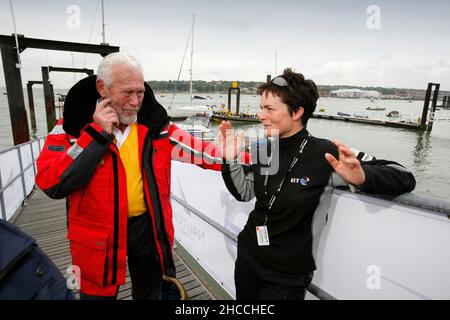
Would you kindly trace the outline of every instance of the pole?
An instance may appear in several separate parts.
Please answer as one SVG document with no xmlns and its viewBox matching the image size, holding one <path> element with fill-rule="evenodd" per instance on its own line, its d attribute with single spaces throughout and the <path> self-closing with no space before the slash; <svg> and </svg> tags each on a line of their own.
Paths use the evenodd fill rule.
<svg viewBox="0 0 450 320">
<path fill-rule="evenodd" d="M 277 50 L 275 53 L 275 73 L 274 73 L 276 77 L 277 73 Z"/>
<path fill-rule="evenodd" d="M 12 0 L 10 0 L 10 6 L 13 23 L 14 34 L 15 38 L 16 49 L 17 55 L 17 59 L 16 68 L 21 68 L 21 62 L 19 45 L 18 40 L 18 36 L 16 31 L 16 27 L 14 11 L 13 6 Z"/>
<path fill-rule="evenodd" d="M 425 130 L 426 128 L 426 122 L 428 113 L 430 98 L 431 97 L 432 83 L 428 83 L 428 86 L 425 97 L 423 109 L 421 120 L 420 129 Z"/>
<path fill-rule="evenodd" d="M 52 88 L 51 84 L 49 80 L 49 67 L 42 66 L 42 76 L 44 92 L 45 103 L 46 115 L 47 125 L 47 129 L 48 133 L 50 133 L 55 125 L 56 123 L 56 116 L 55 111 L 54 98 L 52 94 Z"/>
<path fill-rule="evenodd" d="M 192 30 L 191 49 L 191 54 L 190 73 L 190 98 L 191 108 L 193 104 L 193 102 L 192 104 L 193 96 L 193 89 L 192 85 L 193 77 L 193 57 L 194 39 L 194 29 L 195 17 L 195 13 L 193 16 L 192 26 Z"/>
<path fill-rule="evenodd" d="M 27 83 L 27 89 L 29 105 L 30 115 L 31 125 L 32 129 L 36 130 L 37 126 L 36 124 L 35 111 L 33 93 L 32 88 L 33 84 L 31 83 Z"/>
<path fill-rule="evenodd" d="M 435 110 L 436 110 L 436 106 L 438 98 L 440 86 L 440 84 L 433 84 L 434 86 L 434 90 L 432 103 L 430 115 L 429 124 L 427 128 L 428 131 L 431 131 L 433 126 Z"/>
<path fill-rule="evenodd" d="M 104 12 L 104 2 L 103 0 L 101 1 L 102 7 L 102 33 L 103 43 L 106 43 L 105 38 L 105 29 Z"/>
<path fill-rule="evenodd" d="M 29 132 L 27 114 L 25 107 L 20 69 L 16 67 L 17 61 L 17 55 L 13 45 L 5 44 L 1 44 L 0 47 L 7 93 L 10 117 L 13 136 L 14 145 L 20 144 L 29 141 L 30 136 Z"/>
</svg>

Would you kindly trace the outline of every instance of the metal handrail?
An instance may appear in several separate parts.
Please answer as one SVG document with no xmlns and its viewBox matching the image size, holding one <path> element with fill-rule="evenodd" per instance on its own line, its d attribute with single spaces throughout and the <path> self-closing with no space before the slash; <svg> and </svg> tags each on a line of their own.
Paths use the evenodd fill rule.
<svg viewBox="0 0 450 320">
<path fill-rule="evenodd" d="M 171 198 L 203 220 L 210 225 L 219 231 L 232 240 L 237 244 L 237 236 L 232 232 L 216 222 L 203 213 L 193 207 L 183 200 L 172 193 L 171 194 Z M 338 300 L 327 292 L 323 290 L 317 286 L 311 283 L 307 290 L 316 297 L 321 300 Z"/>
<path fill-rule="evenodd" d="M 235 242 L 237 242 L 237 236 L 232 232 L 210 218 L 209 217 L 190 205 L 186 202 L 172 193 L 171 194 L 171 198 L 195 214 L 200 218 L 219 231 Z"/>
<path fill-rule="evenodd" d="M 35 165 L 37 158 L 34 154 L 33 145 L 37 140 L 39 151 L 41 146 L 41 140 L 46 138 L 44 137 L 39 137 L 39 138 L 20 144 L 8 149 L 0 151 L 0 155 L 15 149 L 18 153 L 18 158 L 19 162 L 20 172 L 7 182 L 4 186 L 0 171 L 0 207 L 2 211 L 2 219 L 6 220 L 7 217 L 5 201 L 4 197 L 4 193 L 17 179 L 21 178 L 22 181 L 23 201 L 27 198 L 27 195 L 25 179 L 25 173 L 30 169 L 28 168 L 33 167 L 34 178 L 36 176 L 36 170 Z M 24 168 L 22 159 L 21 148 L 26 145 L 30 146 L 32 162 Z"/>
<path fill-rule="evenodd" d="M 0 150 L 0 155 L 4 153 L 9 152 L 9 151 L 20 147 L 28 144 L 32 144 L 33 142 L 38 141 L 39 144 L 41 140 L 46 138 L 48 136 L 42 136 L 32 140 L 31 140 L 27 142 L 14 146 L 8 149 L 2 150 Z"/>
<path fill-rule="evenodd" d="M 372 194 L 363 193 L 359 193 L 360 194 L 371 198 L 375 198 L 390 201 L 412 207 L 431 211 L 431 213 L 436 214 L 442 216 L 449 216 L 450 212 L 450 201 L 447 200 L 429 196 L 420 195 L 413 193 L 407 193 L 394 197 Z M 345 194 L 350 194 L 351 192 L 345 189 L 335 189 L 334 193 L 338 195 Z"/>
</svg>

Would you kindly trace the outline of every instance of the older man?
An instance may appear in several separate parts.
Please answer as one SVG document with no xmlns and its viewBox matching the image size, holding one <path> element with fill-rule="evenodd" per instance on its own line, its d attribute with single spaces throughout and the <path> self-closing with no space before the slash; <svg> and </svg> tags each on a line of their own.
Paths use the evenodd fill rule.
<svg viewBox="0 0 450 320">
<path fill-rule="evenodd" d="M 38 161 L 37 185 L 49 196 L 55 198 L 67 197 L 68 213 L 68 233 L 73 265 L 79 267 L 81 280 L 80 291 L 82 299 L 116 299 L 119 286 L 125 282 L 127 256 L 132 285 L 133 299 L 159 299 L 163 275 L 175 277 L 175 268 L 172 255 L 173 235 L 172 212 L 170 201 L 170 169 L 171 159 L 192 162 L 209 169 L 220 170 L 220 165 L 212 162 L 216 155 L 213 147 L 206 155 L 207 144 L 196 140 L 190 135 L 180 130 L 171 122 L 165 110 L 156 100 L 149 86 L 144 82 L 142 68 L 134 58 L 122 53 L 114 53 L 106 57 L 100 62 L 97 75 L 83 79 L 70 90 L 66 98 L 64 117 L 49 135 Z"/>
</svg>

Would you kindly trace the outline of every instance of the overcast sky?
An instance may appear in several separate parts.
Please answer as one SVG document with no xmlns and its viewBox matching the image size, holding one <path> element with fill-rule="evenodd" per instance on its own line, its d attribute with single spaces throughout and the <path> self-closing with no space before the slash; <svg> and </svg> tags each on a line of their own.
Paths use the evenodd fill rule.
<svg viewBox="0 0 450 320">
<path fill-rule="evenodd" d="M 134 55 L 142 62 L 146 80 L 168 80 L 177 78 L 192 22 L 192 16 L 195 12 L 193 80 L 221 80 L 264 81 L 267 73 L 275 74 L 275 53 L 277 52 L 277 74 L 288 66 L 321 84 L 341 84 L 425 89 L 428 82 L 439 82 L 443 90 L 450 90 L 450 18 L 450 0 L 410 1 L 381 1 L 350 0 L 330 1 L 276 0 L 171 1 L 105 0 L 106 42 Z M 100 0 L 52 1 L 13 0 L 17 32 L 28 37 L 98 44 L 102 42 Z M 23 85 L 29 80 L 41 80 L 41 66 L 80 67 L 95 68 L 101 58 L 97 55 L 45 50 L 27 49 L 21 55 Z M 9 0 L 0 0 L 0 34 L 9 35 L 14 31 Z M 69 88 L 75 81 L 73 74 L 52 73 L 51 78 L 56 88 Z M 181 76 L 182 81 L 189 79 L 190 48 L 189 48 Z M 3 66 L 1 66 L 0 86 L 4 86 Z"/>
</svg>

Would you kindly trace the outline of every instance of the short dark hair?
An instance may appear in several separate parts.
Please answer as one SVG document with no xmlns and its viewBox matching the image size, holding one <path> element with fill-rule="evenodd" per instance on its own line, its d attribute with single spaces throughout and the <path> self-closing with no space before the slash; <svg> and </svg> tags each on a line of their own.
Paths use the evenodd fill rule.
<svg viewBox="0 0 450 320">
<path fill-rule="evenodd" d="M 317 101 L 319 97 L 318 89 L 314 81 L 305 78 L 303 74 L 294 72 L 291 68 L 286 68 L 281 76 L 283 78 L 287 81 L 289 87 L 276 85 L 271 82 L 265 83 L 258 87 L 258 94 L 261 95 L 264 93 L 270 93 L 281 98 L 282 102 L 286 104 L 291 115 L 301 107 L 304 107 L 304 112 L 301 118 L 302 124 L 305 126 L 315 110 Z"/>
</svg>

